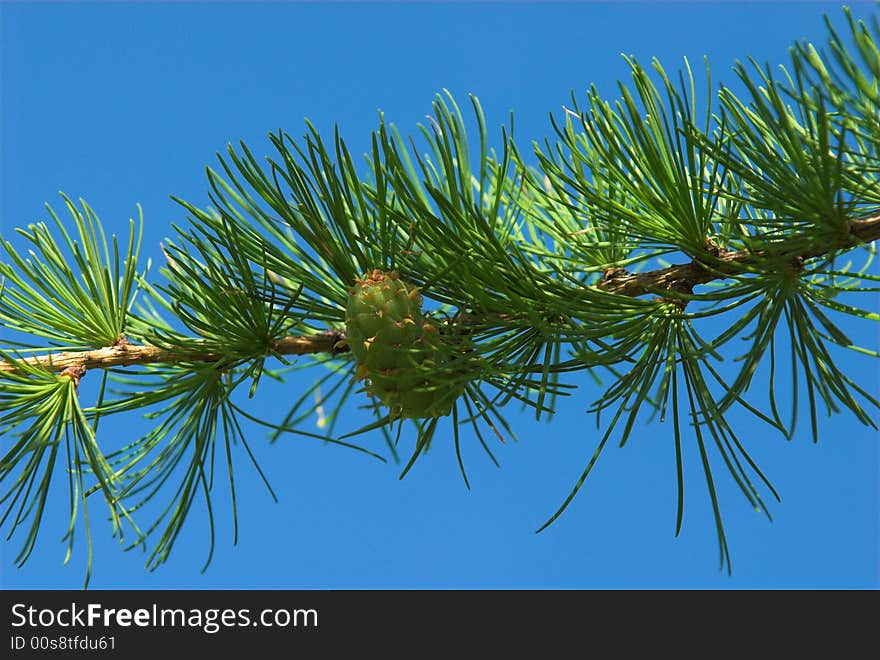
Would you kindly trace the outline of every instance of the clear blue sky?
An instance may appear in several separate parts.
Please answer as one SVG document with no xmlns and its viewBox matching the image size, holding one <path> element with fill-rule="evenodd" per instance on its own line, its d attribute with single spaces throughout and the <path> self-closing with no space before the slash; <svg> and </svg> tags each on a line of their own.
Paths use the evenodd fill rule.
<svg viewBox="0 0 880 660">
<path fill-rule="evenodd" d="M 299 136 L 307 116 L 326 134 L 337 124 L 355 152 L 365 150 L 380 108 L 405 133 L 423 121 L 435 93 L 447 87 L 462 101 L 470 92 L 479 96 L 491 126 L 498 127 L 513 109 L 520 146 L 551 134 L 549 115 L 594 83 L 608 96 L 627 71 L 620 53 L 633 53 L 646 64 L 655 55 L 670 69 L 709 55 L 715 80 L 732 82 L 731 66 L 738 57 L 783 62 L 794 39 L 823 40 L 822 12 L 840 13 L 835 3 L 453 4 L 182 4 L 2 3 L 2 14 L 2 233 L 7 237 L 15 227 L 45 218 L 44 202 L 60 207 L 59 190 L 90 202 L 111 231 L 123 232 L 139 201 L 146 216 L 145 254 L 160 261 L 159 243 L 184 216 L 169 194 L 203 205 L 208 200 L 204 168 L 227 143 L 243 140 L 255 154 L 269 154 L 268 133 L 280 128 Z M 695 457 L 687 486 L 684 531 L 675 539 L 674 455 L 669 431 L 658 424 L 640 429 L 625 448 L 609 447 L 584 490 L 562 518 L 538 536 L 533 531 L 553 512 L 583 468 L 597 441 L 592 419 L 583 412 L 597 391 L 586 387 L 564 405 L 549 426 L 510 409 L 520 442 L 497 447 L 501 470 L 493 467 L 471 437 L 464 448 L 473 490 L 465 491 L 451 445 L 439 441 L 402 482 L 397 479 L 399 467 L 293 437 L 270 447 L 259 429 L 248 437 L 281 502 L 274 505 L 252 469 L 238 456 L 239 542 L 234 548 L 225 489 L 216 497 L 217 547 L 209 570 L 199 573 L 207 547 L 204 508 L 196 509 L 169 562 L 154 572 L 143 571 L 144 554 L 121 551 L 100 519 L 93 521 L 96 559 L 93 588 L 303 588 L 878 587 L 878 435 L 845 415 L 823 420 L 820 444 L 811 443 L 805 419 L 789 443 L 742 415 L 730 419 L 784 499 L 773 507 L 773 524 L 751 510 L 727 478 L 720 487 L 733 560 L 733 577 L 720 572 L 709 501 Z M 67 498 L 65 476 L 58 472 L 54 499 L 37 550 L 23 569 L 13 567 L 18 537 L 1 545 L 0 584 L 3 588 L 77 588 L 82 584 L 84 548 L 79 546 L 69 566 L 62 566 Z M 277 420 L 311 376 L 257 399 L 252 410 Z M 132 417 L 105 427 L 101 442 L 114 447 L 149 429 L 149 423 Z M 877 363 L 840 356 L 870 390 L 877 392 Z M 847 328 L 876 347 L 875 328 Z M 377 434 L 362 438 L 362 444 L 381 451 L 383 439 Z"/>
</svg>

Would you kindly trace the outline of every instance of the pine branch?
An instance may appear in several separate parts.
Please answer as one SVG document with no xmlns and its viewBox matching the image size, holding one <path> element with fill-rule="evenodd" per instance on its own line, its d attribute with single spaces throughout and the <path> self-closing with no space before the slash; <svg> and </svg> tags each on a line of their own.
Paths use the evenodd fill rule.
<svg viewBox="0 0 880 660">
<path fill-rule="evenodd" d="M 88 351 L 69 351 L 53 354 L 52 353 L 21 359 L 20 362 L 58 372 L 69 370 L 75 371 L 160 363 L 199 362 L 214 362 L 223 358 L 220 354 L 208 351 L 200 352 L 189 349 L 164 348 L 151 345 L 133 345 L 122 341 L 119 345 Z M 304 336 L 290 336 L 277 340 L 272 347 L 272 353 L 280 355 L 301 355 L 319 353 L 339 353 L 346 349 L 333 346 L 343 337 L 340 332 L 328 331 Z M 17 371 L 15 365 L 4 361 L 0 366 L 0 371 L 11 372 Z"/>
<path fill-rule="evenodd" d="M 556 410 L 556 400 L 578 385 L 559 381 L 559 374 L 608 369 L 612 380 L 588 409 L 607 420 L 595 453 L 546 527 L 568 507 L 612 437 L 623 447 L 644 415 L 673 419 L 678 496 L 676 534 L 682 529 L 685 446 L 698 448 L 715 519 L 722 566 L 731 567 L 712 464 L 722 464 L 752 507 L 769 515 L 757 487 L 762 483 L 779 498 L 724 416 L 736 404 L 791 439 L 805 387 L 813 440 L 818 441 L 818 414 L 846 410 L 875 428 L 879 400 L 836 365 L 834 350 L 879 355 L 851 341 L 834 316 L 877 321 L 880 314 L 850 303 L 852 295 L 878 291 L 870 251 L 861 267 L 835 263 L 837 256 L 880 240 L 880 184 L 877 44 L 846 14 L 862 60 L 854 60 L 832 29 L 832 61 L 807 43 L 794 48 L 791 74 L 776 82 L 765 68 L 735 70 L 747 92 L 741 97 L 725 86 L 719 90 L 720 115 L 707 103 L 699 119 L 691 66 L 674 81 L 655 60 L 660 85 L 631 57 L 632 83 L 612 105 L 591 88 L 586 108 L 566 109 L 565 125 L 552 120 L 560 142 L 533 143 L 538 169 L 523 160 L 505 128 L 501 154 L 489 150 L 485 118 L 476 97 L 470 96 L 480 137 L 478 160 L 456 100 L 446 91 L 434 101 L 425 154 L 382 119 L 362 173 L 337 130 L 328 145 L 312 124 L 301 142 L 281 132 L 270 137 L 278 156 L 259 162 L 244 144 L 220 158 L 222 172 L 208 169 L 211 207 L 202 209 L 177 198 L 191 220 L 167 245 L 163 285 L 152 285 L 138 256 L 143 222 L 132 223 L 128 244 L 107 238 L 94 211 L 64 198 L 76 229 L 72 233 L 49 207 L 55 231 L 42 222 L 17 230 L 30 245 L 26 253 L 0 239 L 9 261 L 0 262 L 0 324 L 7 330 L 41 341 L 25 355 L 0 346 L 0 432 L 14 439 L 0 462 L 0 482 L 9 483 L 0 523 L 31 524 L 19 561 L 24 562 L 33 547 L 62 438 L 66 444 L 71 495 L 69 543 L 81 510 L 87 531 L 86 496 L 101 489 L 118 533 L 123 518 L 154 496 L 183 460 L 187 468 L 169 506 L 145 533 L 135 528 L 139 543 L 167 521 L 147 565 L 164 563 L 200 490 L 210 515 L 214 464 L 224 454 L 235 505 L 230 444 L 246 446 L 240 420 L 374 454 L 342 439 L 379 429 L 397 459 L 391 427 L 409 418 L 417 424 L 415 447 L 403 475 L 430 445 L 441 417 L 449 417 L 462 476 L 459 427 L 468 425 L 493 462 L 481 428 L 516 437 L 499 409 L 515 400 L 533 408 L 537 419 Z M 348 353 L 355 359 L 328 370 L 294 402 L 280 425 L 256 418 L 233 403 L 232 393 L 247 380 L 253 397 L 267 356 Z M 105 454 L 94 435 L 99 416 L 147 408 L 163 419 L 143 438 Z M 333 423 L 361 381 L 377 419 L 337 438 Z M 139 386 L 108 402 L 103 399 L 110 369 L 152 364 L 172 367 L 138 374 Z M 76 386 L 88 370 L 104 370 L 95 408 L 80 408 Z M 787 350 L 792 363 L 790 418 L 779 404 L 777 365 Z M 662 255 L 682 255 L 683 263 L 645 272 L 627 270 Z M 766 411 L 745 400 L 748 389 L 766 374 Z M 714 337 L 704 336 L 699 319 L 724 313 L 727 327 Z M 371 287 L 349 288 L 372 271 L 381 291 L 406 292 L 398 304 Z M 326 436 L 296 427 L 315 413 Z M 422 314 L 419 288 L 444 309 Z M 139 295 L 150 296 L 142 317 L 131 312 Z M 736 353 L 733 365 L 721 370 L 722 350 Z M 391 283 L 393 271 L 410 281 L 412 288 Z M 166 309 L 180 333 L 161 317 Z"/>
<path fill-rule="evenodd" d="M 596 288 L 610 293 L 632 297 L 671 291 L 691 291 L 695 286 L 739 274 L 749 267 L 756 265 L 771 255 L 766 251 L 739 250 L 718 253 L 718 262 L 710 267 L 696 260 L 642 273 L 629 274 L 621 269 L 610 269 Z M 57 372 L 68 370 L 81 371 L 157 363 L 202 362 L 213 362 L 221 359 L 221 355 L 208 351 L 202 352 L 122 342 L 118 345 L 89 351 L 52 353 L 21 359 L 23 363 Z M 794 264 L 880 239 L 880 213 L 852 221 L 849 232 L 835 243 L 800 251 L 796 246 L 802 244 L 798 237 L 781 242 L 772 255 Z M 288 336 L 275 341 L 271 352 L 280 355 L 302 355 L 322 353 L 337 354 L 348 350 L 339 344 L 345 337 L 343 329 L 302 336 Z M 9 362 L 0 362 L 0 372 L 14 372 L 17 368 Z"/>
<path fill-rule="evenodd" d="M 687 264 L 674 265 L 666 268 L 636 274 L 610 273 L 598 287 L 604 291 L 632 297 L 672 290 L 691 291 L 695 286 L 742 273 L 747 268 L 758 264 L 771 255 L 792 264 L 804 262 L 809 259 L 869 243 L 880 238 L 880 213 L 851 221 L 849 232 L 836 242 L 806 250 L 796 248 L 803 242 L 797 237 L 781 242 L 775 252 L 742 250 L 718 253 L 718 262 L 710 267 L 694 260 Z"/>
</svg>

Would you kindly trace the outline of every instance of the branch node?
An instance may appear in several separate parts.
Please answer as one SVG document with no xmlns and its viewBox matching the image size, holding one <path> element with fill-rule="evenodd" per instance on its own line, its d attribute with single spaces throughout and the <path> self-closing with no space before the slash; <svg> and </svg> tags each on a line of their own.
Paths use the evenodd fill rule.
<svg viewBox="0 0 880 660">
<path fill-rule="evenodd" d="M 716 258 L 723 258 L 727 255 L 732 253 L 733 251 L 717 243 L 714 239 L 714 237 L 708 237 L 705 242 L 703 248 L 705 252 Z"/>
<path fill-rule="evenodd" d="M 86 369 L 84 365 L 80 364 L 67 367 L 60 372 L 58 376 L 68 376 L 73 380 L 74 386 L 78 389 L 81 379 L 86 375 Z"/>
<path fill-rule="evenodd" d="M 610 267 L 612 268 L 607 268 L 602 271 L 602 276 L 599 282 L 600 286 L 609 284 L 615 280 L 619 280 L 628 276 L 629 274 L 625 268 L 621 267 Z"/>
<path fill-rule="evenodd" d="M 349 352 L 350 350 L 345 332 L 339 329 L 332 329 L 330 332 L 330 341 L 331 347 L 330 351 L 332 358 L 342 353 Z"/>
<path fill-rule="evenodd" d="M 797 277 L 801 275 L 805 269 L 806 260 L 802 255 L 797 255 L 788 262 L 788 266 L 790 274 L 794 277 Z"/>
<path fill-rule="evenodd" d="M 671 292 L 683 294 L 682 297 L 676 296 L 664 297 L 660 298 L 663 302 L 672 304 L 684 312 L 690 300 L 684 296 L 692 296 L 694 284 L 690 280 L 683 278 L 670 280 L 667 286 L 667 290 Z"/>
</svg>

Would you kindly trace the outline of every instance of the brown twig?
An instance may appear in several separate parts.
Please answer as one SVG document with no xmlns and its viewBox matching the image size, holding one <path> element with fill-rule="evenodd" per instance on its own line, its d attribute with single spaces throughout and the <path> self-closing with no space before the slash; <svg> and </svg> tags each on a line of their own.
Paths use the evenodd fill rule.
<svg viewBox="0 0 880 660">
<path fill-rule="evenodd" d="M 634 274 L 612 273 L 604 278 L 597 288 L 613 293 L 633 297 L 675 289 L 683 286 L 691 288 L 708 282 L 743 273 L 751 265 L 757 264 L 767 257 L 768 252 L 741 251 L 717 252 L 710 267 L 694 260 L 686 264 L 674 265 L 666 268 Z M 880 213 L 853 221 L 847 234 L 843 235 L 835 244 L 804 251 L 794 248 L 796 240 L 782 242 L 772 254 L 784 261 L 806 260 L 880 239 Z"/>
<path fill-rule="evenodd" d="M 211 362 L 218 361 L 222 357 L 214 352 L 188 349 L 171 349 L 148 345 L 136 345 L 126 342 L 118 342 L 116 345 L 94 350 L 51 353 L 21 359 L 20 362 L 54 371 L 102 369 L 154 363 Z M 330 331 L 304 336 L 290 336 L 277 340 L 273 346 L 273 352 L 282 355 L 301 355 L 326 352 L 333 354 L 344 351 L 342 347 L 335 346 L 343 337 L 339 332 Z M 0 371 L 11 372 L 16 370 L 15 365 L 7 362 L 0 362 Z"/>
</svg>

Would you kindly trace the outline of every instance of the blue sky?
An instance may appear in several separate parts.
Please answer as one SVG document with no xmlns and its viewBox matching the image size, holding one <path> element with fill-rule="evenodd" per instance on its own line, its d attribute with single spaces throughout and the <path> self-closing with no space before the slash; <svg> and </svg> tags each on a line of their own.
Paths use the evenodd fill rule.
<svg viewBox="0 0 880 660">
<path fill-rule="evenodd" d="M 353 151 L 365 151 L 379 111 L 409 134 L 428 112 L 434 95 L 446 87 L 461 101 L 475 93 L 496 130 L 513 110 L 520 147 L 552 134 L 548 114 L 559 114 L 573 92 L 582 99 L 592 82 L 609 97 L 628 72 L 620 53 L 634 54 L 645 64 L 656 55 L 668 70 L 708 55 L 716 81 L 732 82 L 731 66 L 738 57 L 783 63 L 792 40 L 824 38 L 823 12 L 839 16 L 839 4 L 791 3 L 577 3 L 463 4 L 2 3 L 2 64 L 0 229 L 6 238 L 18 226 L 46 218 L 44 203 L 61 206 L 57 191 L 88 200 L 110 230 L 123 233 L 139 202 L 146 216 L 145 255 L 161 261 L 159 242 L 186 218 L 169 194 L 203 205 L 208 201 L 204 166 L 216 164 L 215 153 L 242 139 L 256 155 L 270 153 L 267 134 L 280 128 L 299 136 L 307 116 L 325 135 L 338 125 Z M 584 467 L 598 440 L 592 419 L 583 412 L 597 391 L 585 387 L 547 424 L 509 409 L 520 442 L 496 447 L 501 469 L 494 468 L 473 440 L 464 447 L 472 490 L 464 489 L 451 445 L 438 443 L 401 482 L 396 467 L 346 450 L 292 437 L 269 446 L 262 431 L 253 429 L 248 439 L 280 500 L 274 505 L 254 471 L 238 461 L 239 541 L 234 547 L 226 492 L 216 497 L 217 545 L 211 566 L 200 574 L 207 547 L 204 508 L 195 510 L 167 565 L 147 573 L 141 552 L 122 552 L 100 520 L 93 521 L 95 548 L 94 588 L 623 588 L 880 587 L 877 433 L 845 415 L 822 420 L 820 443 L 811 443 L 805 418 L 790 443 L 738 413 L 730 419 L 782 497 L 772 524 L 750 509 L 733 484 L 724 479 L 720 491 L 733 561 L 733 576 L 720 572 L 711 510 L 695 456 L 691 458 L 683 533 L 676 539 L 673 439 L 661 424 L 641 427 L 624 448 L 609 447 L 587 485 L 563 517 L 538 536 L 533 531 L 554 511 Z M 35 553 L 23 569 L 14 568 L 17 538 L 0 546 L 0 585 L 4 588 L 77 588 L 82 584 L 84 547 L 78 546 L 69 566 L 62 566 L 67 495 L 62 473 Z M 313 376 L 258 394 L 252 410 L 276 420 Z M 102 442 L 114 447 L 147 430 L 150 423 L 131 417 L 106 426 Z M 841 355 L 841 362 L 877 392 L 876 363 Z M 875 328 L 847 327 L 865 343 L 876 346 Z M 362 437 L 363 445 L 382 451 L 381 435 Z M 855 13 L 865 16 L 872 7 L 859 4 Z"/>
</svg>

